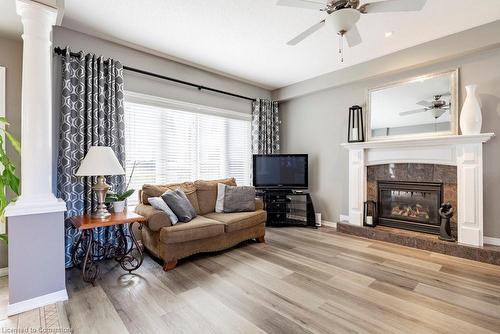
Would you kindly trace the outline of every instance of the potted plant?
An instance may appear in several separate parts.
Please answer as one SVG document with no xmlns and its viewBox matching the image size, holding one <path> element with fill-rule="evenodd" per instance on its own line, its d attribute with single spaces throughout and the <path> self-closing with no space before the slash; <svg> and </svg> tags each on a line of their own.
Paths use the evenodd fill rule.
<svg viewBox="0 0 500 334">
<path fill-rule="evenodd" d="M 109 191 L 106 196 L 105 203 L 112 204 L 114 213 L 119 213 L 123 212 L 125 208 L 125 200 L 129 197 L 134 193 L 135 189 L 128 189 L 135 170 L 136 162 L 134 162 L 133 169 L 126 186 L 124 192 L 115 192 Z"/>
<path fill-rule="evenodd" d="M 15 197 L 9 201 L 7 194 L 8 188 L 18 197 L 20 190 L 19 188 L 20 182 L 19 178 L 15 174 L 15 167 L 8 157 L 4 147 L 4 137 L 0 135 L 0 168 L 3 169 L 0 174 L 0 223 L 5 223 L 4 211 L 10 202 L 15 201 Z M 8 132 L 3 127 L 9 125 L 5 117 L 0 117 L 0 125 L 4 125 L 0 129 L 11 144 L 15 151 L 20 155 L 20 143 Z M 7 234 L 0 234 L 0 240 L 7 242 Z"/>
</svg>

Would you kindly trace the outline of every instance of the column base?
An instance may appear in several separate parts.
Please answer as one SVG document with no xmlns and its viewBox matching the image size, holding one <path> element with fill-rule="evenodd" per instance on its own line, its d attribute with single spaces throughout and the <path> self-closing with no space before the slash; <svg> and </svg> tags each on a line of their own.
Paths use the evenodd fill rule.
<svg viewBox="0 0 500 334">
<path fill-rule="evenodd" d="M 19 302 L 12 304 L 7 305 L 7 316 L 11 316 L 14 315 L 31 310 L 48 305 L 56 303 L 62 301 L 68 300 L 68 295 L 66 289 L 58 291 L 41 296 Z"/>
<path fill-rule="evenodd" d="M 65 248 L 64 225 L 64 209 L 56 212 L 48 212 L 32 214 L 28 214 L 24 211 L 16 216 L 8 216 L 9 230 L 8 256 L 9 270 L 9 302 L 8 313 L 12 314 L 55 302 L 66 298 L 65 273 Z M 23 208 L 30 207 L 21 202 Z"/>
<path fill-rule="evenodd" d="M 48 213 L 57 212 L 63 212 L 67 210 L 66 203 L 61 199 L 57 199 L 51 192 L 50 194 L 46 194 L 34 196 L 25 196 L 21 195 L 16 202 L 14 202 L 8 205 L 5 211 L 5 216 L 9 217 L 27 215 Z"/>
</svg>

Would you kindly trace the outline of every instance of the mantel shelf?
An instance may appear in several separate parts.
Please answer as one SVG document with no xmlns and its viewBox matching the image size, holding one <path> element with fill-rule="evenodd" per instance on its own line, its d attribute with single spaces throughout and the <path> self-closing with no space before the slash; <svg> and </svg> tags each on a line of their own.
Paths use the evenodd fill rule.
<svg viewBox="0 0 500 334">
<path fill-rule="evenodd" d="M 484 143 L 488 141 L 496 135 L 493 133 L 480 133 L 482 134 L 468 135 L 460 135 L 438 136 L 432 137 L 410 138 L 406 138 L 381 140 L 351 143 L 344 143 L 340 145 L 349 150 L 356 149 L 385 148 L 426 146 L 447 145 L 482 143 Z"/>
</svg>

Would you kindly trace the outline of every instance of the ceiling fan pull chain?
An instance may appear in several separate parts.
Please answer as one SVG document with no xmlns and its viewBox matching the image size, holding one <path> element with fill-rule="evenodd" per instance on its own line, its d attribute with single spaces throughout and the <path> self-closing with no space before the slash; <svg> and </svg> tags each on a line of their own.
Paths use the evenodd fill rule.
<svg viewBox="0 0 500 334">
<path fill-rule="evenodd" d="M 339 42 L 339 50 L 340 62 L 343 62 L 343 34 L 341 33 L 338 34 Z"/>
</svg>

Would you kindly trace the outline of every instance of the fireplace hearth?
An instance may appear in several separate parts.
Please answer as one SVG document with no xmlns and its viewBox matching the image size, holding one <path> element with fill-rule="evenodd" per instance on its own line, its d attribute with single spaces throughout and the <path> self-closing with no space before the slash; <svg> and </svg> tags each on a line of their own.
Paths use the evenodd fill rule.
<svg viewBox="0 0 500 334">
<path fill-rule="evenodd" d="M 397 181 L 377 181 L 378 195 L 379 221 L 380 225 L 428 233 L 439 234 L 439 229 L 440 221 L 438 211 L 443 200 L 443 184 L 438 182 L 419 182 Z"/>
</svg>

